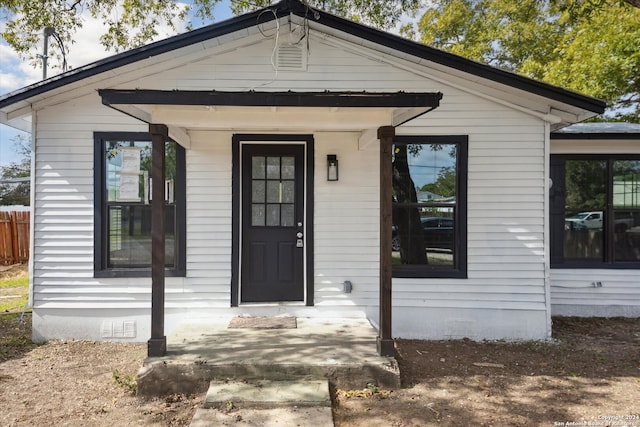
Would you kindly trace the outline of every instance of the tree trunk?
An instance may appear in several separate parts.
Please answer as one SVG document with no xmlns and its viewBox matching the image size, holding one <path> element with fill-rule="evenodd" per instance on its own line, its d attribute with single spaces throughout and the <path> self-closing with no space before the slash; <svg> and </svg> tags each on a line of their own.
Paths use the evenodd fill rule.
<svg viewBox="0 0 640 427">
<path fill-rule="evenodd" d="M 428 264 L 425 248 L 423 230 L 421 221 L 419 207 L 413 208 L 396 208 L 393 213 L 394 221 L 397 228 L 397 234 L 400 241 L 400 256 L 402 264 Z M 393 174 L 393 188 L 395 197 L 397 203 L 417 203 L 417 195 L 414 183 L 410 175 L 406 145 L 396 145 L 394 151 Z"/>
</svg>

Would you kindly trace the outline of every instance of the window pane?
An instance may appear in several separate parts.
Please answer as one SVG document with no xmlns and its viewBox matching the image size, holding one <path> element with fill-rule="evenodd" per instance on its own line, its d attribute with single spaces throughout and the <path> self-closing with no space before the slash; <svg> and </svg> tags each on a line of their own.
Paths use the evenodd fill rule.
<svg viewBox="0 0 640 427">
<path fill-rule="evenodd" d="M 282 203 L 293 203 L 294 201 L 295 189 L 294 181 L 283 181 L 282 184 Z"/>
<path fill-rule="evenodd" d="M 268 204 L 266 214 L 266 226 L 280 226 L 280 204 Z"/>
<path fill-rule="evenodd" d="M 281 190 L 279 181 L 267 181 L 267 203 L 281 203 L 281 197 L 280 192 Z"/>
<path fill-rule="evenodd" d="M 252 226 L 264 226 L 265 224 L 265 205 L 261 204 L 253 204 L 252 207 Z"/>
<path fill-rule="evenodd" d="M 282 157 L 282 179 L 295 179 L 295 158 L 293 157 Z"/>
<path fill-rule="evenodd" d="M 606 160 L 567 160 L 566 165 L 565 186 L 566 190 L 565 203 L 564 250 L 564 257 L 568 259 L 600 261 L 604 261 L 604 237 L 603 232 L 606 221 Z"/>
<path fill-rule="evenodd" d="M 252 183 L 253 188 L 252 189 L 252 202 L 255 203 L 264 203 L 265 201 L 265 181 L 253 180 Z"/>
<path fill-rule="evenodd" d="M 424 208 L 394 208 L 393 213 L 392 248 L 392 264 L 397 265 L 428 265 L 435 268 L 441 267 L 454 268 L 454 234 L 455 225 L 453 208 L 444 208 L 436 214 L 440 216 L 433 216 L 432 209 Z"/>
<path fill-rule="evenodd" d="M 112 140 L 104 142 L 105 182 L 106 201 L 111 202 L 124 201 L 146 203 L 150 200 L 150 181 L 152 161 L 151 155 L 152 145 L 151 141 L 120 141 Z M 169 188 L 174 188 L 177 174 L 176 163 L 176 144 L 168 141 L 165 145 L 165 177 Z M 174 199 L 173 195 L 167 194 L 167 200 L 172 203 Z"/>
<path fill-rule="evenodd" d="M 640 160 L 619 160 L 614 162 L 613 193 L 613 204 L 615 208 L 640 208 Z"/>
<path fill-rule="evenodd" d="M 614 241 L 615 261 L 640 261 L 640 211 L 628 211 L 616 210 L 614 213 L 614 230 L 613 237 Z"/>
<path fill-rule="evenodd" d="M 267 179 L 280 179 L 280 157 L 267 157 Z"/>
<path fill-rule="evenodd" d="M 151 169 L 151 141 L 137 141 L 133 143 L 129 141 L 105 141 L 104 149 L 105 169 L 105 185 L 107 201 L 147 201 L 147 195 L 145 191 L 146 180 Z"/>
<path fill-rule="evenodd" d="M 264 179 L 265 177 L 266 166 L 265 165 L 265 157 L 259 156 L 252 156 L 252 179 Z"/>
<path fill-rule="evenodd" d="M 455 202 L 457 181 L 456 170 L 457 146 L 453 144 L 396 144 L 393 149 L 394 195 L 394 200 L 399 203 L 440 203 Z"/>
<path fill-rule="evenodd" d="M 108 267 L 113 268 L 136 267 L 149 267 L 151 263 L 151 205 L 111 205 L 108 210 L 107 228 L 109 240 L 108 245 Z M 175 266 L 175 206 L 168 206 L 164 209 L 166 214 L 165 221 L 166 225 L 165 244 L 165 266 L 170 267 Z"/>
<path fill-rule="evenodd" d="M 281 207 L 281 225 L 284 227 L 291 227 L 295 225 L 294 208 L 294 204 L 282 204 Z"/>
</svg>

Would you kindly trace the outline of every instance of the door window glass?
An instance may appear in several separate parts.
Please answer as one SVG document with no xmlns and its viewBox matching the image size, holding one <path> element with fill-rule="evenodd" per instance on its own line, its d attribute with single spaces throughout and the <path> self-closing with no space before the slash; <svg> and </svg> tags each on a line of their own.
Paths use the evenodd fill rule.
<svg viewBox="0 0 640 427">
<path fill-rule="evenodd" d="M 291 156 L 252 156 L 252 178 L 251 187 L 252 199 L 252 226 L 283 227 L 293 227 L 295 222 L 295 158 Z"/>
</svg>

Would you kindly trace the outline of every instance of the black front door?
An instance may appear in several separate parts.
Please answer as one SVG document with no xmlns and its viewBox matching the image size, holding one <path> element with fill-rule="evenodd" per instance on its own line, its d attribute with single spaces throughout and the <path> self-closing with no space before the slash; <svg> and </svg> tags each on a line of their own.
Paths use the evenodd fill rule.
<svg viewBox="0 0 640 427">
<path fill-rule="evenodd" d="M 242 150 L 242 241 L 240 293 L 242 302 L 304 301 L 304 263 L 304 145 L 289 145 L 244 144 Z"/>
</svg>

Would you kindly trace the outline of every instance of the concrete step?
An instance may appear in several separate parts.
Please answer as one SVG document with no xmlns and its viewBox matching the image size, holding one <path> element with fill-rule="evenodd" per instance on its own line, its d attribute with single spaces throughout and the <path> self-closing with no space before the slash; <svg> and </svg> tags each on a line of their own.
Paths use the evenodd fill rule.
<svg viewBox="0 0 640 427">
<path fill-rule="evenodd" d="M 283 381 L 260 380 L 238 381 L 212 381 L 203 404 L 203 408 L 198 409 L 189 427 L 226 426 L 240 425 L 245 426 L 299 426 L 334 427 L 333 423 L 328 380 L 312 380 L 298 379 Z"/>
<path fill-rule="evenodd" d="M 332 411 L 330 407 L 311 407 L 303 408 L 290 407 L 286 408 L 262 409 L 249 408 L 226 411 L 211 409 L 200 408 L 199 407 L 189 427 L 233 426 L 252 427 L 293 427 L 297 426 L 304 427 L 334 427 L 332 416 Z"/>
<path fill-rule="evenodd" d="M 331 407 L 331 402 L 329 392 L 329 385 L 327 380 L 308 380 L 298 379 L 283 381 L 257 380 L 237 381 L 212 381 L 203 404 L 204 408 L 219 408 L 229 406 L 259 408 L 296 407 Z"/>
</svg>

